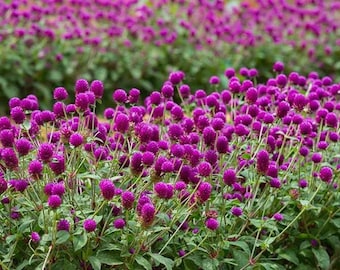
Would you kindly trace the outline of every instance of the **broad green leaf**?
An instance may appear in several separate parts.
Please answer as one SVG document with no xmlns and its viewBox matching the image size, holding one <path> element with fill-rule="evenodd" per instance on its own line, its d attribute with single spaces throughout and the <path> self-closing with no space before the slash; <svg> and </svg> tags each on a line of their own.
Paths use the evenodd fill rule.
<svg viewBox="0 0 340 270">
<path fill-rule="evenodd" d="M 137 255 L 135 259 L 138 264 L 144 267 L 144 269 L 149 270 L 153 269 L 152 268 L 152 266 L 150 262 L 142 256 L 141 255 Z"/>
<path fill-rule="evenodd" d="M 287 260 L 288 261 L 294 263 L 295 265 L 299 265 L 300 262 L 299 261 L 298 257 L 296 256 L 296 252 L 290 249 L 286 249 L 288 250 L 283 250 L 280 254 L 279 252 L 279 257 L 280 257 Z"/>
<path fill-rule="evenodd" d="M 335 218 L 337 219 L 332 219 L 331 222 L 338 228 L 340 228 L 340 218 Z"/>
<path fill-rule="evenodd" d="M 328 254 L 324 248 L 320 247 L 316 249 L 312 249 L 312 251 L 314 255 L 318 262 L 319 267 L 322 269 L 328 269 L 328 268 L 330 264 L 330 259 Z"/>
<path fill-rule="evenodd" d="M 232 245 L 240 247 L 244 252 L 245 252 L 250 255 L 250 249 L 247 243 L 243 241 L 232 241 L 234 242 L 229 242 L 231 246 Z"/>
<path fill-rule="evenodd" d="M 163 256 L 159 254 L 149 253 L 152 258 L 156 261 L 162 264 L 166 267 L 167 270 L 171 270 L 173 268 L 174 264 L 173 260 L 170 259 Z"/>
<path fill-rule="evenodd" d="M 121 265 L 124 263 L 120 260 L 120 254 L 119 252 L 104 250 L 106 251 L 99 251 L 97 254 L 96 258 L 103 264 L 114 266 Z"/>
<path fill-rule="evenodd" d="M 73 240 L 74 250 L 77 251 L 84 247 L 86 245 L 87 241 L 87 235 L 85 232 L 77 236 L 74 236 Z"/>
<path fill-rule="evenodd" d="M 101 263 L 99 259 L 94 256 L 90 256 L 89 259 L 90 262 L 93 269 L 96 270 L 100 270 L 101 268 Z"/>
<path fill-rule="evenodd" d="M 57 245 L 62 244 L 68 241 L 70 237 L 70 233 L 67 231 L 61 230 L 63 231 L 59 231 L 58 230 L 56 243 Z"/>
<path fill-rule="evenodd" d="M 237 266 L 235 266 L 235 269 L 240 269 L 246 265 L 248 264 L 249 256 L 248 254 L 243 251 L 237 250 L 233 250 L 233 255 L 234 259 L 237 264 Z"/>
</svg>

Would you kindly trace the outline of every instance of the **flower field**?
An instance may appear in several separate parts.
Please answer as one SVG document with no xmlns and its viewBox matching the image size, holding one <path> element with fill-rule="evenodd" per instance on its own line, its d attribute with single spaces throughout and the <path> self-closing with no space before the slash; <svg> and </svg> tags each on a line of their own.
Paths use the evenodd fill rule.
<svg viewBox="0 0 340 270">
<path fill-rule="evenodd" d="M 268 0 L 227 3 L 223 1 L 114 0 L 43 0 L 40 5 L 28 0 L 0 1 L 0 20 L 3 27 L 0 31 L 0 87 L 2 110 L 0 120 L 0 270 L 23 269 L 135 269 L 140 270 L 203 269 L 272 270 L 291 269 L 337 269 L 340 264 L 340 142 L 340 109 L 339 4 L 334 1 L 295 0 Z"/>
</svg>

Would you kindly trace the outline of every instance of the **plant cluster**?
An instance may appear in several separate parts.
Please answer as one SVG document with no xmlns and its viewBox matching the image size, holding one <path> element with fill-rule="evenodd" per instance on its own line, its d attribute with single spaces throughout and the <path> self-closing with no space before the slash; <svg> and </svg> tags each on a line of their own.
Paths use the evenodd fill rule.
<svg viewBox="0 0 340 270">
<path fill-rule="evenodd" d="M 215 75 L 209 81 L 213 92 L 209 94 L 203 89 L 191 90 L 182 71 L 172 72 L 159 90 L 151 92 L 142 105 L 138 102 L 140 91 L 136 88 L 114 90 L 111 101 L 114 106 L 105 108 L 102 119 L 96 112 L 104 94 L 104 84 L 100 81 L 77 80 L 74 87 L 75 99 L 69 98 L 70 91 L 58 86 L 53 93 L 55 101 L 52 110 L 40 110 L 37 98 L 32 94 L 22 99 L 15 97 L 9 100 L 10 116 L 0 116 L 1 167 L 0 188 L 1 199 L 0 210 L 0 269 L 15 269 L 154 269 L 305 269 L 317 266 L 321 269 L 329 269 L 339 264 L 340 240 L 339 186 L 340 151 L 339 136 L 340 84 L 333 82 L 330 77 L 320 77 L 315 71 L 306 76 L 293 72 L 285 75 L 283 62 L 276 62 L 273 67 L 275 75 L 265 82 L 257 83 L 255 77 L 240 79 L 232 68 L 225 70 L 226 85 Z M 181 102 L 174 102 L 176 95 Z"/>
<path fill-rule="evenodd" d="M 137 1 L 108 1 L 102 0 L 90 1 L 60 0 L 35 2 L 28 0 L 17 0 L 12 2 L 0 1 L 0 24 L 2 28 L 0 35 L 1 48 L 0 89 L 6 99 L 19 95 L 23 97 L 33 92 L 38 96 L 42 106 L 48 109 L 51 99 L 50 90 L 57 85 L 72 86 L 74 78 L 99 79 L 114 89 L 119 87 L 128 88 L 137 87 L 149 93 L 158 87 L 165 80 L 164 75 L 174 70 L 186 70 L 187 79 L 191 86 L 197 88 L 208 85 L 203 79 L 230 66 L 238 69 L 244 66 L 256 67 L 261 78 L 270 78 L 269 66 L 276 60 L 283 60 L 295 71 L 306 74 L 312 70 L 319 71 L 320 75 L 335 76 L 340 69 L 339 34 L 339 3 L 332 1 L 315 1 L 309 0 L 287 1 L 257 1 L 256 5 L 239 4 L 233 7 L 219 0 L 185 1 L 180 0 L 172 1 L 157 0 Z"/>
</svg>

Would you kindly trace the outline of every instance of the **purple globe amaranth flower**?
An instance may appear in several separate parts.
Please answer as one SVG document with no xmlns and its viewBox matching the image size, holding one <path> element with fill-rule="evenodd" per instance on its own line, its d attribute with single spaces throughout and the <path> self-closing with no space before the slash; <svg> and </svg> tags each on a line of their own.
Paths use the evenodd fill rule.
<svg viewBox="0 0 340 270">
<path fill-rule="evenodd" d="M 174 71 L 176 72 L 172 72 L 169 74 L 169 78 L 168 78 L 170 82 L 174 85 L 176 85 L 180 83 L 183 78 L 182 72 Z"/>
<path fill-rule="evenodd" d="M 142 161 L 145 166 L 150 166 L 154 163 L 155 159 L 155 154 L 149 151 L 147 151 L 142 154 Z"/>
<path fill-rule="evenodd" d="M 269 181 L 271 182 L 269 183 L 271 187 L 276 188 L 280 188 L 281 186 L 281 181 L 277 178 L 273 178 Z"/>
<path fill-rule="evenodd" d="M 32 232 L 30 237 L 31 237 L 32 242 L 35 243 L 39 243 L 41 238 L 40 239 L 40 235 L 36 232 Z"/>
<path fill-rule="evenodd" d="M 284 70 L 284 64 L 282 62 L 278 61 L 274 63 L 273 68 L 274 71 L 280 73 Z"/>
<path fill-rule="evenodd" d="M 116 219 L 113 223 L 114 228 L 119 229 L 121 229 L 125 227 L 126 223 L 124 219 L 120 218 Z"/>
<path fill-rule="evenodd" d="M 29 174 L 33 176 L 35 178 L 39 178 L 41 176 L 43 169 L 43 163 L 41 161 L 37 160 L 32 160 L 29 164 L 28 166 L 28 170 Z"/>
<path fill-rule="evenodd" d="M 38 149 L 38 158 L 44 162 L 45 163 L 50 162 L 51 158 L 52 158 L 53 154 L 54 147 L 53 144 L 47 143 L 41 143 Z"/>
<path fill-rule="evenodd" d="M 164 84 L 161 90 L 162 95 L 167 99 L 171 98 L 174 94 L 174 90 L 173 86 L 169 84 L 165 84 L 165 86 Z"/>
<path fill-rule="evenodd" d="M 210 84 L 215 85 L 219 84 L 220 82 L 220 78 L 217 76 L 212 76 L 211 78 L 210 76 L 209 82 Z"/>
<path fill-rule="evenodd" d="M 99 186 L 100 189 L 103 197 L 107 200 L 111 200 L 114 197 L 115 193 L 115 187 L 111 180 L 107 179 L 104 179 L 100 181 Z"/>
<path fill-rule="evenodd" d="M 190 95 L 190 90 L 191 92 L 190 86 L 186 84 L 182 84 L 179 88 L 179 92 L 183 99 L 185 99 L 189 97 Z"/>
<path fill-rule="evenodd" d="M 300 179 L 298 183 L 299 187 L 301 188 L 305 188 L 309 185 L 308 184 L 307 180 L 304 179 Z"/>
<path fill-rule="evenodd" d="M 322 154 L 318 152 L 314 153 L 313 153 L 311 158 L 314 163 L 320 163 L 322 160 Z"/>
<path fill-rule="evenodd" d="M 206 227 L 211 230 L 214 231 L 218 229 L 219 227 L 219 223 L 217 219 L 213 218 L 208 218 L 205 222 Z"/>
<path fill-rule="evenodd" d="M 242 208 L 235 206 L 234 205 L 231 209 L 231 214 L 238 217 L 242 215 L 243 213 L 243 212 Z"/>
<path fill-rule="evenodd" d="M 24 111 L 21 107 L 17 106 L 13 108 L 10 111 L 10 115 L 13 121 L 17 124 L 22 124 L 26 118 Z"/>
<path fill-rule="evenodd" d="M 140 90 L 136 88 L 132 88 L 131 90 L 130 88 L 128 99 L 129 103 L 134 104 L 138 102 L 140 94 Z"/>
<path fill-rule="evenodd" d="M 0 177 L 0 195 L 6 191 L 8 187 L 8 183 L 7 182 L 4 178 Z"/>
<path fill-rule="evenodd" d="M 1 158 L 4 162 L 6 167 L 11 170 L 18 168 L 19 162 L 18 158 L 15 152 L 12 148 L 3 148 L 1 152 Z"/>
<path fill-rule="evenodd" d="M 135 197 L 133 193 L 129 191 L 126 191 L 121 194 L 122 206 L 126 209 L 131 209 L 133 206 L 135 199 Z"/>
<path fill-rule="evenodd" d="M 12 109 L 13 108 L 21 105 L 21 101 L 20 98 L 16 97 L 12 97 L 11 99 L 10 97 L 8 104 L 10 109 Z"/>
<path fill-rule="evenodd" d="M 234 169 L 228 169 L 224 171 L 223 176 L 223 180 L 226 185 L 231 186 L 235 183 L 237 178 L 236 177 L 236 173 Z"/>
<path fill-rule="evenodd" d="M 12 147 L 14 142 L 14 137 L 13 130 L 11 129 L 4 129 L 0 131 L 0 143 L 1 143 L 3 147 Z"/>
<path fill-rule="evenodd" d="M 224 154 L 228 152 L 229 144 L 228 140 L 226 136 L 221 135 L 221 136 L 218 137 L 216 143 L 216 149 L 220 154 Z"/>
<path fill-rule="evenodd" d="M 84 219 L 83 226 L 86 232 L 91 232 L 95 231 L 97 224 L 95 220 L 93 219 L 86 219 L 85 221 Z"/>
<path fill-rule="evenodd" d="M 201 182 L 199 186 L 196 195 L 198 200 L 203 203 L 203 202 L 207 201 L 210 197 L 212 191 L 212 187 L 210 183 L 206 182 Z"/>
<path fill-rule="evenodd" d="M 332 181 L 333 177 L 333 170 L 329 167 L 325 166 L 320 169 L 319 176 L 322 181 L 328 183 Z"/>
<path fill-rule="evenodd" d="M 97 99 L 101 99 L 103 95 L 104 91 L 104 86 L 102 82 L 103 81 L 98 80 L 94 80 L 94 82 L 93 80 L 90 86 L 90 91 L 94 93 L 94 94 Z"/>
<path fill-rule="evenodd" d="M 197 166 L 198 172 L 201 176 L 206 177 L 211 175 L 212 171 L 212 167 L 210 163 L 205 161 L 202 162 Z"/>
<path fill-rule="evenodd" d="M 55 154 L 54 156 L 53 154 L 51 161 L 49 162 L 49 166 L 52 171 L 57 175 L 58 175 L 62 174 L 65 170 L 65 160 L 64 155 L 60 154 Z"/>
<path fill-rule="evenodd" d="M 162 163 L 161 167 L 161 171 L 164 173 L 170 173 L 174 171 L 174 166 L 172 162 L 170 161 L 166 161 Z"/>
<path fill-rule="evenodd" d="M 88 81 L 84 79 L 80 79 L 76 81 L 75 86 L 75 90 L 76 94 L 83 93 L 84 93 L 89 90 L 90 87 Z"/>
<path fill-rule="evenodd" d="M 115 124 L 114 128 L 119 132 L 124 133 L 128 131 L 129 127 L 129 118 L 126 114 L 122 113 L 120 113 L 116 116 L 115 120 Z"/>
<path fill-rule="evenodd" d="M 90 102 L 87 94 L 85 93 L 78 93 L 75 98 L 75 103 L 76 109 L 77 107 L 80 111 L 84 111 L 83 112 L 87 110 L 90 104 Z"/>
<path fill-rule="evenodd" d="M 281 213 L 276 213 L 273 215 L 273 219 L 275 219 L 277 221 L 281 221 L 285 218 L 284 217 Z"/>
<path fill-rule="evenodd" d="M 78 147 L 83 144 L 84 139 L 82 135 L 79 133 L 74 133 L 70 136 L 69 141 L 69 142 L 72 146 L 77 147 Z"/>
<path fill-rule="evenodd" d="M 63 182 L 61 182 L 53 184 L 51 191 L 51 195 L 57 195 L 61 197 L 65 192 L 65 187 Z"/>
<path fill-rule="evenodd" d="M 186 255 L 186 251 L 182 249 L 178 251 L 178 256 L 181 257 L 185 256 Z"/>
<path fill-rule="evenodd" d="M 286 101 L 282 101 L 278 104 L 276 113 L 277 117 L 282 118 L 284 118 L 288 113 L 291 108 L 290 104 Z"/>
<path fill-rule="evenodd" d="M 130 166 L 133 171 L 137 172 L 141 172 L 143 170 L 142 161 L 143 154 L 140 152 L 136 152 L 132 154 L 130 162 Z"/>
<path fill-rule="evenodd" d="M 333 128 L 337 128 L 338 124 L 338 118 L 336 114 L 332 112 L 331 112 L 327 114 L 325 118 L 326 125 Z"/>
<path fill-rule="evenodd" d="M 53 95 L 54 99 L 58 101 L 62 101 L 68 98 L 68 94 L 67 90 L 63 87 L 58 87 L 54 89 Z"/>
<path fill-rule="evenodd" d="M 48 199 L 48 203 L 49 207 L 53 208 L 51 209 L 55 209 L 57 208 L 61 205 L 62 201 L 62 200 L 59 195 L 50 195 Z"/>
<path fill-rule="evenodd" d="M 116 89 L 113 94 L 112 97 L 114 101 L 115 102 L 119 104 L 121 104 L 126 102 L 128 98 L 126 91 L 122 89 Z"/>
<path fill-rule="evenodd" d="M 267 151 L 265 150 L 260 150 L 257 155 L 257 169 L 258 173 L 263 174 L 265 175 L 267 172 L 269 164 L 269 155 Z"/>
<path fill-rule="evenodd" d="M 65 219 L 62 219 L 58 221 L 57 224 L 57 231 L 65 231 L 69 232 L 70 230 L 70 225 L 69 221 Z"/>
<path fill-rule="evenodd" d="M 141 211 L 141 218 L 143 226 L 150 226 L 152 223 L 155 217 L 156 210 L 153 204 L 151 203 L 146 203 L 142 206 Z"/>
</svg>

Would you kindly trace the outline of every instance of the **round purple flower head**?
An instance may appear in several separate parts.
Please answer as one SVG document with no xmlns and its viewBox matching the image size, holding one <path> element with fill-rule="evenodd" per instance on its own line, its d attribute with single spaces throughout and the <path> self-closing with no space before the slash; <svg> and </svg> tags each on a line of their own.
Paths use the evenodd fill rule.
<svg viewBox="0 0 340 270">
<path fill-rule="evenodd" d="M 82 135 L 78 133 L 74 133 L 70 136 L 69 141 L 69 143 L 75 147 L 79 147 L 78 146 L 82 145 L 83 141 L 84 140 Z"/>
<path fill-rule="evenodd" d="M 55 100 L 59 101 L 63 101 L 63 100 L 67 99 L 68 95 L 68 94 L 67 90 L 63 87 L 58 87 L 54 89 L 53 96 Z"/>
<path fill-rule="evenodd" d="M 213 76 L 209 79 L 209 83 L 213 85 L 216 85 L 220 83 L 220 80 L 218 76 Z"/>
<path fill-rule="evenodd" d="M 40 235 L 36 232 L 32 232 L 31 235 L 31 239 L 33 243 L 37 243 L 40 242 Z"/>
<path fill-rule="evenodd" d="M 267 151 L 265 150 L 260 150 L 257 155 L 257 170 L 260 174 L 264 174 L 264 176 L 267 172 L 269 164 L 269 155 Z"/>
<path fill-rule="evenodd" d="M 133 104 L 138 102 L 138 101 L 140 94 L 140 90 L 136 88 L 132 88 L 131 90 L 130 88 L 128 99 L 129 103 Z"/>
<path fill-rule="evenodd" d="M 91 219 L 87 219 L 83 222 L 83 226 L 86 232 L 91 232 L 95 231 L 97 225 L 95 220 Z"/>
<path fill-rule="evenodd" d="M 273 68 L 274 71 L 280 73 L 284 70 L 284 64 L 282 62 L 278 61 L 274 63 Z"/>
<path fill-rule="evenodd" d="M 21 107 L 17 106 L 18 107 L 13 107 L 10 112 L 10 115 L 13 120 L 16 124 L 22 124 L 24 121 L 26 117 L 25 116 L 24 110 Z"/>
<path fill-rule="evenodd" d="M 18 157 L 17 156 L 15 152 L 12 148 L 4 148 L 1 152 L 1 157 L 4 162 L 6 167 L 10 169 L 14 169 L 18 167 L 19 163 Z"/>
<path fill-rule="evenodd" d="M 116 219 L 113 223 L 114 228 L 119 229 L 121 229 L 125 227 L 126 223 L 124 219 L 120 218 Z"/>
<path fill-rule="evenodd" d="M 209 199 L 211 194 L 212 188 L 211 184 L 207 182 L 202 182 L 199 186 L 197 192 L 197 198 L 198 198 L 200 202 L 204 202 L 208 200 Z"/>
<path fill-rule="evenodd" d="M 29 163 L 28 170 L 28 171 L 33 177 L 38 178 L 40 177 L 43 169 L 43 163 L 38 160 L 33 160 Z"/>
<path fill-rule="evenodd" d="M 153 221 L 155 216 L 156 210 L 153 204 L 151 203 L 146 203 L 142 206 L 141 211 L 141 216 L 142 222 L 144 226 L 148 226 L 152 224 Z"/>
<path fill-rule="evenodd" d="M 332 181 L 333 177 L 333 171 L 330 167 L 324 166 L 326 167 L 322 167 L 320 170 L 319 176 L 321 180 L 328 183 Z"/>
<path fill-rule="evenodd" d="M 300 179 L 298 184 L 300 188 L 305 188 L 309 185 L 308 184 L 307 180 L 303 179 Z"/>
<path fill-rule="evenodd" d="M 121 194 L 122 204 L 122 206 L 126 209 L 131 209 L 133 206 L 135 199 L 135 197 L 133 193 L 129 191 L 126 191 Z"/>
<path fill-rule="evenodd" d="M 227 68 L 225 71 L 225 76 L 229 79 L 235 76 L 235 70 L 232 68 Z"/>
<path fill-rule="evenodd" d="M 215 218 L 208 218 L 205 223 L 206 227 L 211 230 L 213 230 L 213 231 L 218 229 L 219 225 L 218 219 L 217 221 Z"/>
<path fill-rule="evenodd" d="M 202 176 L 206 177 L 210 175 L 212 172 L 212 167 L 210 163 L 205 161 L 204 161 L 199 164 L 197 170 L 198 168 L 198 173 Z"/>
<path fill-rule="evenodd" d="M 90 104 L 90 102 L 87 94 L 80 92 L 82 93 L 78 93 L 75 98 L 75 105 L 78 109 L 82 111 L 86 111 L 88 108 Z"/>
<path fill-rule="evenodd" d="M 53 155 L 53 150 L 54 148 L 52 144 L 48 143 L 43 143 L 39 146 L 38 151 L 38 158 L 44 162 L 46 163 L 50 161 Z"/>
<path fill-rule="evenodd" d="M 277 178 L 272 178 L 270 181 L 270 186 L 274 188 L 280 188 L 281 186 L 281 181 Z"/>
<path fill-rule="evenodd" d="M 273 215 L 273 219 L 275 219 L 277 221 L 281 221 L 285 218 L 284 217 L 281 213 L 276 213 Z"/>
<path fill-rule="evenodd" d="M 4 129 L 0 131 L 0 141 L 3 147 L 12 147 L 14 142 L 14 135 L 12 130 L 10 129 Z"/>
<path fill-rule="evenodd" d="M 168 78 L 171 83 L 175 85 L 179 84 L 183 78 L 182 73 L 180 72 L 172 72 L 169 74 L 169 78 Z"/>
<path fill-rule="evenodd" d="M 223 176 L 223 180 L 226 185 L 231 186 L 236 182 L 236 173 L 234 169 L 228 169 L 224 172 Z"/>
<path fill-rule="evenodd" d="M 8 186 L 7 182 L 4 178 L 0 177 L 0 194 L 1 194 L 7 190 Z"/>
<path fill-rule="evenodd" d="M 126 90 L 120 89 L 116 89 L 113 94 L 113 96 L 112 96 L 114 101 L 119 104 L 120 103 L 125 103 L 127 100 L 128 99 L 127 94 L 125 91 Z"/>
<path fill-rule="evenodd" d="M 243 212 L 242 208 L 235 206 L 234 205 L 231 209 L 231 214 L 238 217 L 242 215 L 243 213 Z"/>
<path fill-rule="evenodd" d="M 52 156 L 52 159 L 50 163 L 49 164 L 50 169 L 57 175 L 62 174 L 65 170 L 65 159 L 63 155 L 61 154 L 56 154 Z"/>
<path fill-rule="evenodd" d="M 67 233 L 70 229 L 70 225 L 69 221 L 65 219 L 62 219 L 58 221 L 57 226 L 57 231 L 67 231 Z"/>
<path fill-rule="evenodd" d="M 174 90 L 173 86 L 169 84 L 165 84 L 165 86 L 164 84 L 161 90 L 162 95 L 166 98 L 171 98 L 174 94 Z"/>
<path fill-rule="evenodd" d="M 322 160 L 322 154 L 317 152 L 312 154 L 312 158 L 311 158 L 314 163 L 320 163 Z"/>
<path fill-rule="evenodd" d="M 113 183 L 108 179 L 104 179 L 99 183 L 99 187 L 101 191 L 103 197 L 107 200 L 111 200 L 115 194 L 115 187 Z"/>
<path fill-rule="evenodd" d="M 62 201 L 60 197 L 61 196 L 55 195 L 50 195 L 48 199 L 48 203 L 49 207 L 51 207 L 53 209 L 57 208 L 61 205 Z"/>
<path fill-rule="evenodd" d="M 97 99 L 101 99 L 103 95 L 104 91 L 104 87 L 103 83 L 99 80 L 95 80 L 91 83 L 90 87 L 90 91 L 94 93 L 94 94 Z"/>
<path fill-rule="evenodd" d="M 123 113 L 119 113 L 116 117 L 115 122 L 115 129 L 120 132 L 123 133 L 125 133 L 129 128 L 129 117 L 125 114 Z"/>
<path fill-rule="evenodd" d="M 75 86 L 75 90 L 76 94 L 83 93 L 84 93 L 89 90 L 89 84 L 87 80 L 83 79 L 80 79 L 76 81 Z"/>
</svg>

